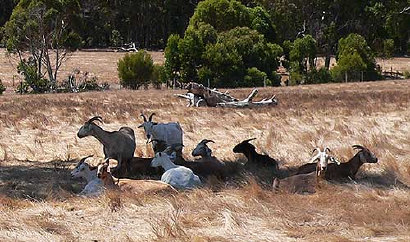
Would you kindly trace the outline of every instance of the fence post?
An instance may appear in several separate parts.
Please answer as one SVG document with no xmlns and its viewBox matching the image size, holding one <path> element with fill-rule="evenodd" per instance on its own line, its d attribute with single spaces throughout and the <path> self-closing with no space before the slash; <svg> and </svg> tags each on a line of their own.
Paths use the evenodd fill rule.
<svg viewBox="0 0 410 242">
<path fill-rule="evenodd" d="M 266 87 L 266 77 L 265 75 L 263 80 L 264 84 L 264 87 Z"/>
<path fill-rule="evenodd" d="M 363 71 L 361 71 L 361 82 L 363 82 Z"/>
<path fill-rule="evenodd" d="M 208 87 L 209 89 L 210 87 L 210 82 L 209 77 L 207 81 Z"/>
<path fill-rule="evenodd" d="M 345 72 L 345 81 L 347 84 L 348 77 L 347 72 Z"/>
</svg>

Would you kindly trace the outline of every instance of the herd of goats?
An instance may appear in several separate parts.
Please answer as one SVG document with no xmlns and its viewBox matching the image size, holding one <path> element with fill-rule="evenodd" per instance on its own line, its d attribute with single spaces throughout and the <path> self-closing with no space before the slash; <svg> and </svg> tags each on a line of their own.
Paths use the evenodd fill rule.
<svg viewBox="0 0 410 242">
<path fill-rule="evenodd" d="M 212 155 L 212 150 L 208 147 L 208 143 L 215 143 L 211 140 L 203 139 L 192 152 L 192 156 L 201 157 L 192 162 L 184 159 L 182 154 L 183 144 L 183 130 L 178 122 L 166 123 L 157 123 L 152 121 L 153 113 L 147 118 L 142 113 L 143 123 L 137 128 L 143 128 L 147 139 L 147 143 L 151 143 L 155 154 L 154 158 L 133 157 L 136 146 L 134 131 L 128 127 L 122 127 L 117 131 L 104 131 L 95 121 L 102 122 L 102 118 L 98 116 L 92 118 L 84 123 L 76 135 L 80 138 L 92 136 L 102 143 L 105 159 L 97 166 L 93 166 L 87 163 L 86 159 L 92 156 L 83 157 L 71 173 L 72 177 L 86 179 L 87 184 L 79 195 L 91 196 L 100 194 L 106 189 L 113 189 L 137 193 L 156 193 L 166 191 L 174 191 L 201 187 L 204 182 L 211 177 L 215 177 L 219 180 L 223 181 L 246 174 L 251 174 L 263 185 L 267 186 L 275 191 L 281 190 L 293 193 L 308 194 L 316 192 L 317 188 L 326 180 L 336 180 L 340 181 L 353 179 L 363 163 L 377 163 L 378 159 L 368 148 L 358 145 L 352 145 L 358 152 L 347 162 L 340 163 L 327 147 L 323 150 L 316 148 L 312 151 L 314 155 L 309 162 L 290 172 L 289 169 L 279 168 L 278 161 L 266 155 L 257 153 L 254 145 L 249 142 L 256 138 L 242 141 L 233 148 L 233 153 L 243 153 L 247 159 L 247 163 L 235 162 L 222 162 Z M 109 162 L 111 158 L 118 161 L 117 166 L 110 168 Z M 262 173 L 268 173 L 267 177 L 262 177 Z"/>
</svg>

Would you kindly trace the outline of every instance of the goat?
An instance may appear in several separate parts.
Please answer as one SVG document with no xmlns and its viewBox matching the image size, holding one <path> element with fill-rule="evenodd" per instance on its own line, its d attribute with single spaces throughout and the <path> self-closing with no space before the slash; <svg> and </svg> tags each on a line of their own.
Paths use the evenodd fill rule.
<svg viewBox="0 0 410 242">
<path fill-rule="evenodd" d="M 238 144 L 233 148 L 233 152 L 236 153 L 243 153 L 246 157 L 248 160 L 246 164 L 245 163 L 245 168 L 252 164 L 264 166 L 273 166 L 275 170 L 278 170 L 278 162 L 274 159 L 270 157 L 267 155 L 263 155 L 256 152 L 256 147 L 248 142 L 257 139 L 255 138 L 251 138 L 253 139 L 249 139 L 245 140 Z"/>
<path fill-rule="evenodd" d="M 201 178 L 204 179 L 210 176 L 216 176 L 217 178 L 224 179 L 230 176 L 233 176 L 237 174 L 241 171 L 241 164 L 236 162 L 227 162 L 227 163 L 219 161 L 216 157 L 204 157 L 200 159 L 193 161 L 187 161 L 181 157 L 176 156 L 173 162 L 177 165 L 186 167 L 190 169 L 197 175 Z M 172 145 L 167 148 L 165 152 L 168 156 L 172 160 L 176 151 L 181 149 L 180 145 Z"/>
<path fill-rule="evenodd" d="M 156 167 L 160 166 L 164 168 L 165 172 L 161 177 L 161 181 L 165 182 L 178 189 L 192 189 L 202 184 L 202 183 L 198 176 L 194 174 L 192 170 L 184 166 L 180 166 L 176 165 L 171 161 L 166 152 L 158 152 L 155 156 L 151 163 L 151 166 Z"/>
<path fill-rule="evenodd" d="M 152 122 L 152 118 L 155 113 L 152 113 L 147 120 L 144 114 L 140 114 L 144 122 L 137 128 L 143 128 L 147 139 L 147 143 L 152 139 L 163 141 L 165 141 L 167 147 L 174 144 L 183 144 L 183 132 L 181 127 L 179 123 L 175 122 L 171 123 L 159 123 Z M 180 154 L 182 152 L 176 152 Z"/>
<path fill-rule="evenodd" d="M 315 193 L 317 188 L 320 186 L 325 177 L 329 159 L 321 159 L 317 156 L 312 157 L 320 160 L 315 165 L 315 170 L 307 174 L 300 174 L 292 176 L 282 179 L 275 178 L 273 182 L 273 190 L 277 191 L 283 189 L 290 193 L 301 193 L 299 194 L 308 193 Z"/>
<path fill-rule="evenodd" d="M 210 159 L 214 158 L 212 155 L 212 151 L 207 145 L 207 143 L 211 142 L 212 143 L 216 143 L 212 140 L 203 139 L 196 147 L 192 152 L 192 156 L 201 156 L 201 161 Z"/>
<path fill-rule="evenodd" d="M 114 159 L 118 161 L 117 170 L 122 170 L 123 166 L 123 163 L 127 163 L 134 155 L 134 153 L 136 146 L 135 139 L 134 130 L 128 127 L 121 127 L 118 131 L 114 131 L 110 132 L 104 130 L 96 124 L 95 125 L 94 121 L 100 121 L 102 124 L 102 118 L 99 116 L 95 116 L 84 123 L 84 124 L 79 130 L 77 134 L 78 137 L 81 138 L 88 136 L 93 136 L 104 145 L 103 146 L 104 158 Z M 125 169 L 127 169 L 127 165 L 124 165 Z"/>
<path fill-rule="evenodd" d="M 139 194 L 142 193 L 148 193 L 171 192 L 177 192 L 174 188 L 168 184 L 160 181 L 152 180 L 139 180 L 123 179 L 117 180 L 117 184 L 114 180 L 117 179 L 113 177 L 110 172 L 110 168 L 107 160 L 103 163 L 99 164 L 97 174 L 98 178 L 101 179 L 106 189 L 113 189 L 117 190 L 118 189 L 121 191 Z"/>
<path fill-rule="evenodd" d="M 90 196 L 99 195 L 102 191 L 103 187 L 103 183 L 102 182 L 97 176 L 97 167 L 93 167 L 89 165 L 89 164 L 85 162 L 86 159 L 92 157 L 92 155 L 82 158 L 75 168 L 71 171 L 71 176 L 74 178 L 82 178 L 86 179 L 87 183 L 83 190 L 78 194 L 81 195 Z"/>
<path fill-rule="evenodd" d="M 325 177 L 328 180 L 338 180 L 349 179 L 349 178 L 354 180 L 357 173 L 360 167 L 365 163 L 377 163 L 378 159 L 369 149 L 360 145 L 352 145 L 353 148 L 358 151 L 348 162 L 342 163 L 341 162 L 339 166 L 331 162 L 328 166 Z M 314 163 L 310 163 L 299 167 L 297 174 L 303 174 L 311 172 L 313 167 L 317 165 Z"/>
</svg>

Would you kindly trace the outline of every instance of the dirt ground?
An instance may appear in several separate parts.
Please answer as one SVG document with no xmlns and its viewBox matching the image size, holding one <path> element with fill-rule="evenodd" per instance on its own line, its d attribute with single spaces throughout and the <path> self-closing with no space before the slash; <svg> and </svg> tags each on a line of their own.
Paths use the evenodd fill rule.
<svg viewBox="0 0 410 242">
<path fill-rule="evenodd" d="M 261 89 L 255 100 L 275 94 L 279 101 L 279 106 L 250 109 L 208 108 L 187 108 L 184 100 L 177 99 L 173 94 L 185 92 L 178 90 L 161 90 L 137 91 L 121 90 L 75 94 L 15 95 L 0 95 L 0 241 L 83 241 L 87 240 L 108 241 L 306 241 L 410 241 L 410 80 L 340 84 L 331 84 L 270 88 Z M 142 130 L 137 128 L 141 121 L 140 112 L 148 114 L 155 112 L 154 120 L 160 122 L 179 121 L 184 131 L 184 156 L 191 161 L 190 153 L 197 143 L 204 138 L 215 140 L 210 146 L 218 159 L 228 162 L 244 162 L 244 156 L 232 153 L 232 148 L 242 140 L 257 137 L 254 142 L 258 152 L 264 152 L 280 161 L 280 169 L 285 171 L 304 164 L 310 159 L 312 148 L 328 146 L 337 158 L 345 162 L 356 153 L 350 146 L 357 144 L 364 145 L 376 154 L 379 160 L 377 164 L 365 164 L 361 167 L 356 180 L 345 183 L 328 183 L 312 195 L 298 195 L 272 192 L 269 188 L 261 188 L 251 176 L 225 183 L 211 180 L 202 188 L 171 195 L 117 194 L 108 192 L 97 198 L 84 198 L 76 195 L 85 185 L 84 181 L 70 179 L 70 172 L 81 157 L 93 154 L 92 165 L 100 162 L 103 156 L 101 143 L 91 137 L 79 139 L 76 134 L 81 125 L 92 116 L 101 115 L 104 120 L 102 127 L 106 130 L 117 130 L 124 125 L 135 129 L 137 143 L 136 156 L 152 157 L 153 153 L 150 146 L 146 145 Z M 229 92 L 234 96 L 244 99 L 251 89 L 236 89 Z"/>
</svg>

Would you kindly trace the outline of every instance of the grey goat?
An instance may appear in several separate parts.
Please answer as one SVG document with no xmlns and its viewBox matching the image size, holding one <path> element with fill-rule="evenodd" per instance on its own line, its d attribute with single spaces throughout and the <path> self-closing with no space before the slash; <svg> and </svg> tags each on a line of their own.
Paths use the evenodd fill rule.
<svg viewBox="0 0 410 242">
<path fill-rule="evenodd" d="M 209 159 L 212 158 L 212 151 L 207 145 L 207 143 L 212 142 L 210 143 L 215 143 L 213 140 L 203 139 L 196 147 L 192 152 L 192 156 L 201 156 L 202 159 L 201 160 Z"/>
<path fill-rule="evenodd" d="M 102 118 L 99 116 L 95 116 L 84 123 L 84 124 L 79 130 L 77 134 L 78 137 L 81 138 L 88 136 L 92 136 L 94 137 L 103 144 L 104 159 L 114 159 L 118 161 L 118 165 L 114 170 L 120 170 L 124 169 L 122 166 L 124 162 L 126 163 L 133 158 L 136 146 L 135 139 L 134 130 L 128 127 L 122 127 L 117 131 L 105 131 L 93 121 L 98 121 L 102 123 Z M 125 169 L 127 168 L 125 165 Z"/>
</svg>

